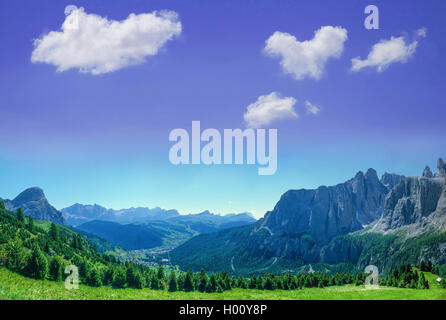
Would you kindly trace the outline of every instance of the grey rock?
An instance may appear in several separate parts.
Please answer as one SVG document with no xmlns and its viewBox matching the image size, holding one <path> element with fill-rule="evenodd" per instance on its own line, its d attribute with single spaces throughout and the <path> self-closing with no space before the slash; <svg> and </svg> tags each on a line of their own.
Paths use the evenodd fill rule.
<svg viewBox="0 0 446 320">
<path fill-rule="evenodd" d="M 402 181 L 405 179 L 405 176 L 400 175 L 396 174 L 388 173 L 384 173 L 381 178 L 381 182 L 389 191 L 392 189 Z"/>
<path fill-rule="evenodd" d="M 409 177 L 391 191 L 386 198 L 383 214 L 377 226 L 377 230 L 393 230 L 403 226 L 417 224 L 422 228 L 426 217 L 435 212 L 442 194 L 443 186 L 445 183 L 445 179 L 441 178 L 415 177 Z"/>
<path fill-rule="evenodd" d="M 439 158 L 437 162 L 437 170 L 435 174 L 435 177 L 446 177 L 446 165 L 443 160 L 444 159 Z"/>
<path fill-rule="evenodd" d="M 429 166 L 426 166 L 424 170 L 422 175 L 423 177 L 432 178 L 433 176 L 433 174 Z"/>
<path fill-rule="evenodd" d="M 66 224 L 61 212 L 56 209 L 50 205 L 46 198 L 42 189 L 37 187 L 33 187 L 26 190 L 21 193 L 15 198 L 12 200 L 4 200 L 5 205 L 8 211 L 15 211 L 19 208 L 21 208 L 26 216 L 31 216 L 38 220 L 43 220 L 52 222 L 63 225 Z"/>
<path fill-rule="evenodd" d="M 325 244 L 338 235 L 346 234 L 361 229 L 367 224 L 380 217 L 383 209 L 384 202 L 388 189 L 379 179 L 375 170 L 369 169 L 365 174 L 358 172 L 354 178 L 344 183 L 329 187 L 322 186 L 314 190 L 301 189 L 288 191 L 284 194 L 276 205 L 273 211 L 266 214 L 262 225 L 267 227 L 276 235 L 310 234 L 319 244 Z"/>
</svg>

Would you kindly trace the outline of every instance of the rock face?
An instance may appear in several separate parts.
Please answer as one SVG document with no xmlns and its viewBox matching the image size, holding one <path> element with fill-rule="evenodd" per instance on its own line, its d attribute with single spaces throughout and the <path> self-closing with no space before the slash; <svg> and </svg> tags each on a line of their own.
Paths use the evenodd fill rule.
<svg viewBox="0 0 446 320">
<path fill-rule="evenodd" d="M 381 182 L 388 190 L 389 191 L 392 189 L 402 181 L 405 179 L 405 176 L 399 175 L 398 174 L 384 173 L 381 178 Z"/>
<path fill-rule="evenodd" d="M 442 159 L 440 157 L 437 162 L 437 170 L 435 176 L 436 177 L 446 177 L 446 165 Z"/>
<path fill-rule="evenodd" d="M 336 236 L 362 229 L 363 225 L 367 224 L 380 217 L 386 195 L 390 187 L 400 180 L 399 176 L 387 174 L 383 180 L 387 181 L 387 186 L 380 181 L 375 170 L 369 169 L 366 173 L 358 172 L 354 178 L 344 183 L 330 187 L 322 186 L 314 190 L 290 190 L 284 194 L 276 205 L 273 211 L 266 214 L 261 227 L 267 227 L 274 235 L 290 235 L 309 234 L 321 245 L 325 244 Z"/>
<path fill-rule="evenodd" d="M 15 211 L 19 208 L 21 208 L 26 216 L 31 216 L 36 219 L 48 221 L 63 225 L 65 222 L 61 212 L 57 210 L 52 206 L 50 205 L 45 196 L 43 190 L 37 187 L 33 187 L 26 190 L 19 194 L 15 199 L 11 200 L 4 200 L 7 210 L 11 211 Z"/>
<path fill-rule="evenodd" d="M 433 176 L 433 172 L 432 174 L 431 170 L 429 166 L 426 166 L 423 172 L 422 176 L 428 178 L 432 178 Z"/>
<path fill-rule="evenodd" d="M 438 217 L 438 212 L 443 203 L 446 203 L 446 165 L 440 157 L 437 163 L 437 170 L 434 176 L 427 165 L 421 177 L 409 177 L 390 191 L 385 201 L 383 214 L 377 224 L 375 230 L 384 230 L 382 231 L 394 230 L 403 226 L 413 225 L 415 231 L 422 229 L 427 225 L 432 225 L 432 219 Z"/>
<path fill-rule="evenodd" d="M 418 223 L 422 223 L 423 219 L 435 211 L 443 188 L 444 179 L 421 177 L 409 177 L 391 191 L 387 197 L 385 202 L 383 215 L 378 224 L 385 230 L 394 229 L 407 225 Z"/>
</svg>

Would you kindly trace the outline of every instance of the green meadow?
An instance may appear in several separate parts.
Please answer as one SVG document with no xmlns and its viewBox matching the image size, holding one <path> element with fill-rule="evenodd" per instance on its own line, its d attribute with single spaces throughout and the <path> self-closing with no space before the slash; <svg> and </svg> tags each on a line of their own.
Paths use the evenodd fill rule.
<svg viewBox="0 0 446 320">
<path fill-rule="evenodd" d="M 322 288 L 309 288 L 293 290 L 276 290 L 234 289 L 220 293 L 180 292 L 169 292 L 165 290 L 137 289 L 115 289 L 111 287 L 102 287 L 98 288 L 82 285 L 76 290 L 67 290 L 62 282 L 57 282 L 45 280 L 36 280 L 24 277 L 10 271 L 5 268 L 0 268 L 0 300 L 184 300 L 314 300 L 446 300 L 446 289 L 442 289 L 435 281 L 436 276 L 425 272 L 426 278 L 429 282 L 430 288 L 425 290 L 388 287 L 380 287 L 376 289 L 367 289 L 363 286 L 347 285 Z"/>
</svg>

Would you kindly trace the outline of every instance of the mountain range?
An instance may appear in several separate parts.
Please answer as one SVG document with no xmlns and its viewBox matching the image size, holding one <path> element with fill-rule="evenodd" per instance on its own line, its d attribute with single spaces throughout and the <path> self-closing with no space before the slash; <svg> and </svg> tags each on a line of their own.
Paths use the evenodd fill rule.
<svg viewBox="0 0 446 320">
<path fill-rule="evenodd" d="M 250 274 L 267 271 L 272 272 L 316 270 L 363 270 L 365 266 L 372 264 L 378 266 L 380 272 L 387 272 L 403 263 L 416 263 L 423 259 L 438 264 L 446 264 L 446 165 L 444 160 L 439 158 L 435 175 L 427 165 L 420 176 L 410 177 L 386 173 L 379 178 L 375 169 L 357 173 L 352 179 L 334 186 L 321 186 L 315 189 L 289 190 L 282 195 L 272 211 L 267 212 L 263 218 L 257 221 L 249 213 L 218 215 L 205 211 L 199 214 L 180 215 L 176 210 L 137 208 L 115 210 L 96 205 L 85 205 L 77 204 L 59 211 L 49 204 L 42 189 L 36 187 L 25 190 L 12 200 L 3 200 L 7 209 L 15 212 L 20 206 L 26 215 L 60 224 L 71 224 L 105 248 L 115 245 L 131 250 L 163 247 L 170 249 L 170 262 L 184 269 L 217 271 L 226 270 L 231 273 Z M 112 243 L 104 242 L 101 237 Z"/>
<path fill-rule="evenodd" d="M 251 214 L 247 213 L 220 215 L 213 214 L 208 211 L 197 214 L 167 216 L 158 217 L 158 219 L 151 218 L 131 223 L 99 220 L 93 220 L 77 226 L 77 229 L 96 235 L 125 249 L 132 250 L 145 249 L 149 249 L 157 247 L 174 247 L 197 235 L 214 232 L 228 228 L 252 224 L 256 221 Z"/>
<path fill-rule="evenodd" d="M 313 190 L 304 189 L 287 191 L 280 199 L 272 211 L 266 213 L 264 217 L 252 225 L 220 231 L 216 233 L 197 236 L 170 252 L 172 263 L 186 269 L 198 270 L 202 268 L 213 271 L 225 269 L 231 272 L 248 273 L 263 271 L 279 272 L 285 270 L 299 270 L 311 268 L 324 270 L 332 268 L 363 268 L 369 264 L 376 264 L 383 272 L 402 263 L 417 262 L 422 258 L 429 259 L 438 263 L 446 263 L 446 185 L 445 181 L 446 167 L 443 160 L 439 159 L 435 176 L 427 166 L 421 177 L 405 177 L 394 174 L 384 174 L 379 180 L 375 170 L 369 169 L 366 173 L 358 172 L 353 179 L 331 187 L 322 186 Z"/>
</svg>

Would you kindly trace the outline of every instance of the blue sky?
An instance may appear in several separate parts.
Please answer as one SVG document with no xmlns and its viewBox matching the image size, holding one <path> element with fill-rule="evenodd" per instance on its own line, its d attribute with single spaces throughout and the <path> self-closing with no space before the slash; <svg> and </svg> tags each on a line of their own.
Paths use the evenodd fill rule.
<svg viewBox="0 0 446 320">
<path fill-rule="evenodd" d="M 50 202 L 59 209 L 74 203 L 95 203 L 114 208 L 141 206 L 175 208 L 184 213 L 207 210 L 220 213 L 251 211 L 259 217 L 272 208 L 285 190 L 336 184 L 351 178 L 358 171 L 373 167 L 381 174 L 386 171 L 409 175 L 419 175 L 427 163 L 435 168 L 436 158 L 446 156 L 445 98 L 446 3 L 442 1 L 375 1 L 380 13 L 380 30 L 364 29 L 364 9 L 370 1 L 133 1 L 18 1 L 0 3 L 0 37 L 2 44 L 0 55 L 0 107 L 2 118 L 0 129 L 0 198 L 12 198 L 27 187 L 39 186 L 44 189 Z M 59 31 L 65 19 L 64 8 L 70 4 L 83 7 L 86 13 L 121 21 L 131 14 L 151 13 L 155 10 L 168 10 L 177 12 L 182 31 L 163 44 L 155 54 L 145 57 L 145 62 L 100 74 L 82 73 L 76 67 L 57 73 L 54 63 L 30 61 L 35 47 L 33 40 L 46 37 L 50 31 Z M 200 120 L 203 128 L 245 128 L 244 115 L 248 106 L 262 96 L 273 92 L 297 100 L 293 107 L 299 117 L 273 121 L 270 126 L 278 129 L 278 171 L 272 176 L 257 176 L 257 166 L 204 166 L 173 166 L 168 159 L 170 130 L 177 128 L 190 129 L 192 120 Z M 330 57 L 323 65 L 319 80 L 309 75 L 299 80 L 281 66 L 279 57 L 272 57 L 265 52 L 266 41 L 276 32 L 287 33 L 301 42 L 311 40 L 322 26 L 340 27 L 348 32 L 339 57 Z M 404 39 L 407 46 L 416 41 L 416 50 L 408 55 L 406 61 L 393 61 L 380 73 L 376 67 L 366 67 L 356 72 L 351 70 L 353 58 L 366 59 L 374 45 L 391 37 Z M 308 113 L 305 106 L 307 100 L 321 110 L 316 114 Z M 426 37 L 417 37 L 416 31 L 425 28 Z M 39 59 L 52 59 L 46 52 Z"/>
</svg>

